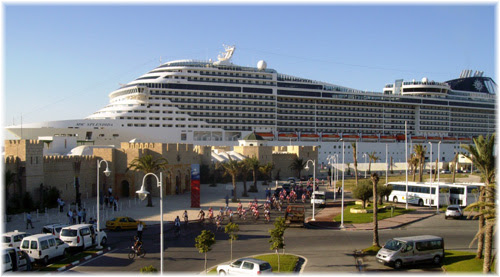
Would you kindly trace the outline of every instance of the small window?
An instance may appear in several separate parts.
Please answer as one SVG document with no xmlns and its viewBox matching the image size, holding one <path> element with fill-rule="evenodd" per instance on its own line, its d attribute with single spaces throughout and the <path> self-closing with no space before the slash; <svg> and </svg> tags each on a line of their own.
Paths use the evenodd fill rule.
<svg viewBox="0 0 500 277">
<path fill-rule="evenodd" d="M 14 242 L 18 242 L 22 241 L 22 237 L 23 239 L 22 235 L 18 235 L 14 236 Z"/>
<path fill-rule="evenodd" d="M 242 269 L 244 269 L 253 270 L 254 266 L 254 265 L 253 263 L 245 262 L 244 261 Z"/>
<path fill-rule="evenodd" d="M 236 261 L 230 265 L 232 266 L 230 267 L 239 268 L 241 265 L 242 261 Z"/>
<path fill-rule="evenodd" d="M 21 248 L 25 249 L 29 249 L 29 247 L 30 241 L 28 240 L 23 240 L 21 247 Z"/>
<path fill-rule="evenodd" d="M 34 250 L 38 249 L 38 245 L 37 241 L 33 240 L 34 241 L 31 241 L 30 249 L 36 249 Z"/>
<path fill-rule="evenodd" d="M 49 245 L 47 240 L 43 240 L 43 242 L 42 240 L 40 244 L 41 246 L 41 250 L 44 250 L 49 248 Z"/>
<path fill-rule="evenodd" d="M 50 247 L 54 247 L 55 245 L 55 239 L 50 239 L 49 242 Z"/>
</svg>

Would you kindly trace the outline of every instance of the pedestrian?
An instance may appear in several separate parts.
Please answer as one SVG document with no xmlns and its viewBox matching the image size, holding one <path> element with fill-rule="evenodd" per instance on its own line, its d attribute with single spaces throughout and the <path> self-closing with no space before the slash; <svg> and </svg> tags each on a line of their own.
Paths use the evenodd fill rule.
<svg viewBox="0 0 500 277">
<path fill-rule="evenodd" d="M 70 208 L 67 214 L 68 218 L 68 222 L 70 226 L 71 225 L 73 224 L 73 214 L 71 209 Z"/>
<path fill-rule="evenodd" d="M 116 199 L 115 198 L 113 202 L 114 210 L 115 211 L 117 211 L 118 205 L 118 200 Z"/>
<path fill-rule="evenodd" d="M 85 224 L 86 222 L 86 209 L 84 208 L 82 212 L 82 220 Z"/>
<path fill-rule="evenodd" d="M 73 224 L 76 224 L 77 218 L 77 214 L 76 209 L 73 209 L 72 216 L 73 216 L 72 219 Z"/>
<path fill-rule="evenodd" d="M 59 207 L 59 211 L 62 212 L 63 212 L 64 205 L 64 201 L 60 198 L 57 199 L 57 200 Z"/>
<path fill-rule="evenodd" d="M 94 224 L 95 222 L 93 218 L 91 216 L 88 223 L 90 224 Z"/>
<path fill-rule="evenodd" d="M 225 199 L 226 207 L 228 207 L 229 202 L 229 198 L 228 194 L 226 194 Z"/>
<path fill-rule="evenodd" d="M 137 237 L 138 237 L 141 242 L 142 240 L 143 227 L 144 227 L 141 221 L 140 220 L 137 226 Z"/>
<path fill-rule="evenodd" d="M 81 224 L 82 220 L 82 218 L 83 214 L 82 216 L 82 211 L 79 207 L 77 214 L 78 219 L 78 223 Z"/>
<path fill-rule="evenodd" d="M 108 208 L 109 198 L 106 194 L 104 197 L 104 202 L 106 208 L 107 206 Z"/>
<path fill-rule="evenodd" d="M 340 185 L 337 191 L 337 195 L 338 197 L 341 196 L 341 190 L 342 192 Z"/>
<path fill-rule="evenodd" d="M 34 228 L 32 224 L 32 218 L 30 212 L 28 212 L 26 216 L 26 229 L 28 229 L 28 225 L 30 225 L 33 230 Z"/>
<path fill-rule="evenodd" d="M 109 198 L 109 207 L 111 207 L 112 208 L 114 204 L 114 198 L 115 197 L 111 196 Z"/>
<path fill-rule="evenodd" d="M 108 193 L 111 198 L 112 195 L 112 190 L 111 185 L 108 189 Z"/>
</svg>

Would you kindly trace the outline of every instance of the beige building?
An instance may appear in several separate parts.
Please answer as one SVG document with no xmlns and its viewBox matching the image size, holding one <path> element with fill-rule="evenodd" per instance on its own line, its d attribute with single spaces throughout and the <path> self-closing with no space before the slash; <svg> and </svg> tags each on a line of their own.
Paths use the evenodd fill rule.
<svg viewBox="0 0 500 277">
<path fill-rule="evenodd" d="M 194 146 L 190 144 L 138 143 L 122 142 L 120 148 L 116 148 L 93 146 L 78 146 L 86 149 L 79 153 L 92 153 L 88 155 L 42 155 L 48 146 L 46 142 L 35 140 L 5 140 L 4 170 L 15 173 L 18 186 L 8 186 L 9 194 L 29 192 L 35 201 L 40 200 L 40 191 L 41 185 L 46 188 L 55 186 L 60 192 L 62 198 L 72 203 L 75 198 L 75 177 L 78 177 L 82 198 L 89 197 L 95 197 L 97 193 L 97 162 L 103 160 L 107 161 L 112 175 L 105 177 L 106 162 L 101 162 L 99 173 L 101 191 L 106 191 L 111 186 L 114 196 L 123 197 L 135 196 L 135 191 L 140 188 L 144 174 L 130 170 L 128 167 L 132 160 L 149 154 L 156 158 L 162 157 L 168 160 L 168 165 L 163 175 L 163 190 L 166 195 L 185 192 L 190 190 L 190 182 L 191 164 L 197 164 L 210 166 L 212 158 L 212 146 Z M 238 146 L 233 147 L 233 151 L 247 157 L 258 157 L 262 165 L 272 161 L 275 165 L 272 175 L 273 180 L 278 170 L 281 181 L 297 174 L 290 169 L 290 165 L 297 156 L 305 161 L 309 159 L 317 161 L 318 157 L 317 147 L 294 146 L 278 147 L 267 146 L 261 136 L 245 138 Z M 160 190 L 153 187 L 152 195 L 157 196 Z M 308 172 L 303 170 L 302 175 L 312 175 L 312 169 Z M 318 167 L 315 172 L 320 172 Z"/>
</svg>

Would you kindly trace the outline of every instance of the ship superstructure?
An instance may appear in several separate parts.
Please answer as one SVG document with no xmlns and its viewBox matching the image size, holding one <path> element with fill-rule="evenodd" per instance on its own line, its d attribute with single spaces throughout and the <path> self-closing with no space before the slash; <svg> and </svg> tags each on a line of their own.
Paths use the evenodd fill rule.
<svg viewBox="0 0 500 277">
<path fill-rule="evenodd" d="M 123 141 L 137 140 L 147 142 L 178 142 L 199 145 L 237 145 L 237 140 L 254 131 L 269 141 L 269 145 L 321 145 L 320 157 L 339 153 L 340 142 L 359 142 L 358 150 L 379 149 L 387 143 L 391 144 L 393 156 L 404 160 L 404 134 L 406 121 L 408 138 L 411 143 L 443 142 L 441 148 L 450 150 L 442 156 L 448 161 L 459 148 L 459 143 L 472 143 L 472 137 L 494 133 L 496 126 L 495 109 L 496 85 L 491 78 L 483 77 L 481 72 L 464 71 L 458 79 L 442 82 L 436 82 L 424 78 L 420 81 L 409 81 L 397 80 L 383 89 L 383 93 L 370 92 L 283 74 L 268 68 L 265 61 L 259 61 L 256 67 L 239 66 L 231 63 L 231 58 L 235 50 L 234 46 L 227 46 L 217 61 L 182 60 L 166 62 L 109 94 L 110 104 L 82 120 L 69 120 L 28 124 L 6 127 L 9 131 L 22 138 L 35 139 L 39 136 L 77 136 L 80 142 L 90 142 L 94 144 L 118 145 Z M 385 155 L 384 148 L 379 154 Z"/>
</svg>

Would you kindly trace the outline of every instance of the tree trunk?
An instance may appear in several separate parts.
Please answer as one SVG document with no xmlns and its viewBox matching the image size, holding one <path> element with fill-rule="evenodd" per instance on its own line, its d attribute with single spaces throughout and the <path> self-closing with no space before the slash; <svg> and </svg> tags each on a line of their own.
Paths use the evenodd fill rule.
<svg viewBox="0 0 500 277">
<path fill-rule="evenodd" d="M 476 259 L 483 259 L 484 241 L 485 240 L 483 230 L 485 223 L 485 219 L 483 213 L 482 215 L 484 207 L 480 207 L 478 222 L 479 226 L 478 227 L 478 231 L 479 235 L 477 239 L 478 241 L 477 249 L 476 254 Z M 480 188 L 479 201 L 480 203 L 484 201 L 485 197 L 485 189 L 486 188 L 482 187 Z"/>
<path fill-rule="evenodd" d="M 147 207 L 153 207 L 152 200 L 152 188 L 151 177 L 153 176 L 149 175 L 151 176 L 147 176 L 147 181 L 146 179 L 147 186 L 147 190 L 150 192 L 147 196 Z"/>
<path fill-rule="evenodd" d="M 369 161 L 368 174 L 371 174 L 371 160 Z"/>
<path fill-rule="evenodd" d="M 439 171 L 438 164 L 439 166 L 438 160 L 436 157 L 436 163 L 435 165 L 436 171 L 433 177 L 433 182 L 436 182 L 437 176 L 437 171 Z"/>
<path fill-rule="evenodd" d="M 488 273 L 491 271 L 492 255 L 493 232 L 493 222 L 489 221 L 487 221 L 485 227 L 486 231 L 485 229 L 484 250 L 484 256 L 483 269 L 483 273 Z"/>
<path fill-rule="evenodd" d="M 377 246 L 380 247 L 379 243 L 378 226 L 378 220 L 377 215 L 378 217 L 378 210 L 377 212 L 378 207 L 377 202 L 377 186 L 375 182 L 373 182 L 373 228 L 373 242 L 372 244 Z"/>
<path fill-rule="evenodd" d="M 207 252 L 205 252 L 204 255 L 204 261 L 205 275 L 207 274 Z"/>
<path fill-rule="evenodd" d="M 423 178 L 424 166 L 424 160 L 422 159 L 421 158 L 420 163 L 419 179 L 419 182 L 423 182 Z"/>
<path fill-rule="evenodd" d="M 244 192 L 243 190 L 242 197 L 248 197 L 247 188 L 246 177 L 248 177 L 244 175 L 243 180 Z"/>
<path fill-rule="evenodd" d="M 233 249 L 233 245 L 232 247 L 233 243 L 233 241 L 234 240 L 230 239 L 231 250 L 230 257 L 231 262 L 233 259 L 232 260 Z"/>
<path fill-rule="evenodd" d="M 255 169 L 253 171 L 253 183 L 254 189 L 257 189 L 257 173 Z"/>
<path fill-rule="evenodd" d="M 237 202 L 237 195 L 236 180 L 236 175 L 232 175 L 232 179 L 233 191 L 233 202 Z"/>
</svg>

